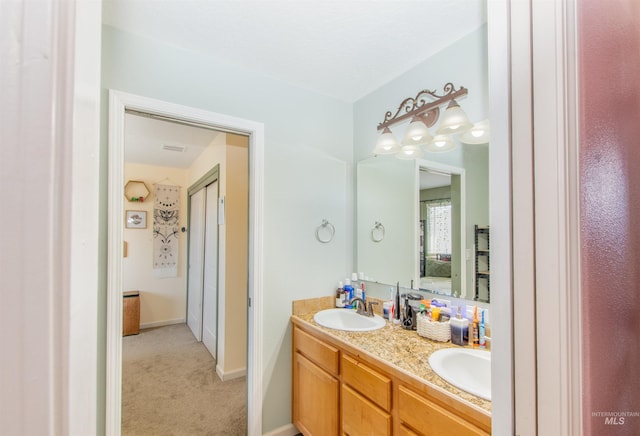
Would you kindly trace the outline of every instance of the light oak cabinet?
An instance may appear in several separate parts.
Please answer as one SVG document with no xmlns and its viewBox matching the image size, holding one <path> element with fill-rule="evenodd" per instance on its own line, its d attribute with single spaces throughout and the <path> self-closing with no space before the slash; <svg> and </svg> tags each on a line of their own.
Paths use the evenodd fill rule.
<svg viewBox="0 0 640 436">
<path fill-rule="evenodd" d="M 295 424 L 304 435 L 331 436 L 338 435 L 340 426 L 338 405 L 340 396 L 340 386 L 338 378 L 339 364 L 339 350 L 319 340 L 300 329 L 294 328 L 293 379 L 293 418 Z"/>
<path fill-rule="evenodd" d="M 359 349 L 305 324 L 293 317 L 293 422 L 305 436 L 345 435 L 349 436 L 372 435 L 429 436 L 433 435 L 470 436 L 489 435 L 491 430 L 490 416 L 481 413 L 457 398 L 440 392 L 386 363 L 369 355 L 361 353 Z"/>
<path fill-rule="evenodd" d="M 420 434 L 439 436 L 463 436 L 472 435 L 477 436 L 484 435 L 488 436 L 489 434 L 438 404 L 420 395 L 408 388 L 401 385 L 398 389 L 398 403 L 399 417 L 402 425 L 408 425 Z"/>
</svg>

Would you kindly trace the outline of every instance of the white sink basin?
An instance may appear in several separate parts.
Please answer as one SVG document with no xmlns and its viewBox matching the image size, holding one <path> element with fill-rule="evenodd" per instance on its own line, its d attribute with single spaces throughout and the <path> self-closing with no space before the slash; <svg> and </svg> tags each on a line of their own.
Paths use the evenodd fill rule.
<svg viewBox="0 0 640 436">
<path fill-rule="evenodd" d="M 432 368 L 438 375 L 451 384 L 462 390 L 487 400 L 491 400 L 491 355 L 489 351 L 460 348 L 447 348 L 436 351 L 429 357 L 429 363 Z"/>
<path fill-rule="evenodd" d="M 357 314 L 355 310 L 349 309 L 336 308 L 334 309 L 329 309 L 318 312 L 314 315 L 314 321 L 321 326 L 339 330 L 360 332 L 376 330 L 386 326 L 386 320 L 378 315 L 369 317 Z"/>
</svg>

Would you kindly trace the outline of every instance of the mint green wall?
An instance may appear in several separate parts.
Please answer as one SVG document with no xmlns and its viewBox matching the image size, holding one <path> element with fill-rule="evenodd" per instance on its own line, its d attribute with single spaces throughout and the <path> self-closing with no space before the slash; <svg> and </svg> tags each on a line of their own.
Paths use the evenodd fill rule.
<svg viewBox="0 0 640 436">
<path fill-rule="evenodd" d="M 372 151 L 378 136 L 376 127 L 383 119 L 387 111 L 395 112 L 402 101 L 408 97 L 414 97 L 422 89 L 434 90 L 441 94 L 446 83 L 451 82 L 457 88 L 464 85 L 468 90 L 468 95 L 458 101 L 472 122 L 478 121 L 488 118 L 488 69 L 487 46 L 487 26 L 484 25 L 400 76 L 354 103 L 354 158 L 356 162 L 372 157 Z M 473 224 L 489 224 L 488 145 L 472 146 L 466 145 L 445 153 L 425 153 L 422 158 L 466 169 L 466 246 L 471 249 L 473 242 Z M 472 259 L 467 264 L 467 290 L 473 282 L 472 271 Z M 392 128 L 399 140 L 407 124 Z M 359 264 L 356 253 L 355 264 Z M 389 159 L 387 155 L 379 159 Z"/>
<path fill-rule="evenodd" d="M 265 129 L 264 293 L 263 324 L 263 386 L 264 392 L 263 431 L 267 432 L 291 422 L 291 337 L 289 323 L 292 300 L 328 295 L 334 291 L 336 282 L 352 269 L 353 247 L 351 199 L 352 195 L 353 129 L 352 105 L 275 80 L 215 59 L 103 26 L 102 74 L 103 100 L 101 199 L 102 215 L 101 263 L 100 328 L 100 395 L 104 397 L 106 329 L 105 325 L 106 291 L 107 129 L 107 92 L 109 88 L 264 123 Z M 315 228 L 326 218 L 336 227 L 335 238 L 331 243 L 321 244 L 315 240 Z M 104 410 L 104 400 L 100 397 L 99 410 Z M 104 422 L 98 425 L 104 431 Z"/>
</svg>

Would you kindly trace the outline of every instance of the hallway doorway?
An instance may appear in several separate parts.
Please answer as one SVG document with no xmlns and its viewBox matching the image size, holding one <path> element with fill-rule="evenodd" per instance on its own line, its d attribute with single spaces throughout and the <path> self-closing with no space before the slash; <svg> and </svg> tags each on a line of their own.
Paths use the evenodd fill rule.
<svg viewBox="0 0 640 436">
<path fill-rule="evenodd" d="M 259 381 L 262 370 L 260 355 L 256 346 L 262 297 L 262 204 L 263 128 L 261 124 L 196 109 L 110 90 L 109 143 L 109 254 L 107 317 L 107 380 L 106 429 L 108 434 L 120 434 L 121 411 L 122 361 L 122 267 L 123 216 L 124 160 L 125 143 L 124 132 L 126 112 L 130 111 L 147 114 L 163 121 L 217 130 L 249 138 L 246 151 L 248 155 L 246 184 L 248 193 L 245 211 L 248 224 L 245 228 L 247 249 L 245 259 L 245 287 L 242 294 L 242 303 L 246 309 L 247 317 L 244 323 L 247 346 L 241 375 L 247 374 L 247 431 L 249 435 L 261 433 L 261 387 Z M 220 339 L 219 333 L 213 333 L 218 344 L 211 347 L 219 361 Z M 186 297 L 183 318 L 186 323 Z M 241 376 L 233 372 L 229 378 Z M 220 370 L 217 364 L 216 371 L 220 375 Z M 220 323 L 217 314 L 214 319 Z"/>
</svg>

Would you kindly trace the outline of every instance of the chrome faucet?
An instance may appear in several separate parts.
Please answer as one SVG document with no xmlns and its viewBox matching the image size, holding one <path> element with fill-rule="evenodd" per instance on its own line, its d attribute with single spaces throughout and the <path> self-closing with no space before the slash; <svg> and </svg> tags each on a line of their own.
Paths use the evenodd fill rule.
<svg viewBox="0 0 640 436">
<path fill-rule="evenodd" d="M 351 306 L 355 302 L 356 306 L 356 310 L 358 314 L 369 317 L 374 317 L 373 306 L 375 304 L 379 304 L 376 302 L 369 302 L 368 309 L 365 302 L 362 298 L 358 297 L 354 297 L 349 303 Z"/>
</svg>

